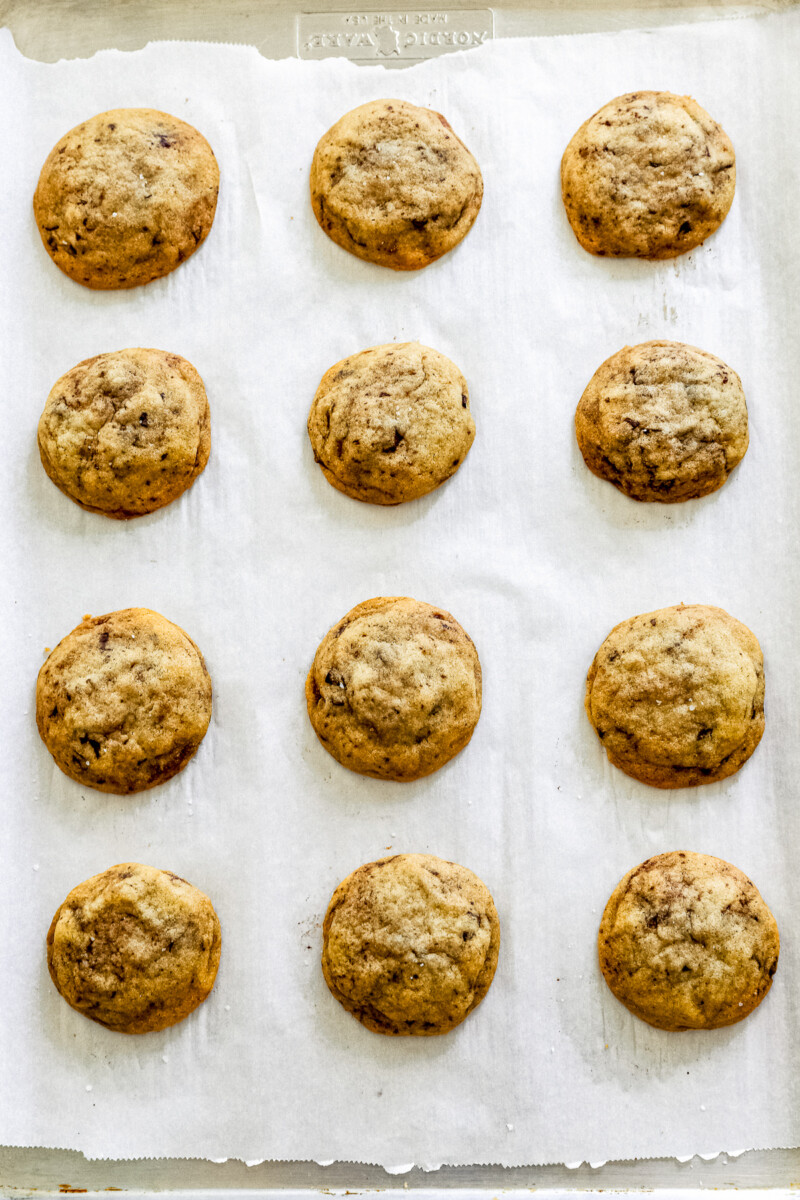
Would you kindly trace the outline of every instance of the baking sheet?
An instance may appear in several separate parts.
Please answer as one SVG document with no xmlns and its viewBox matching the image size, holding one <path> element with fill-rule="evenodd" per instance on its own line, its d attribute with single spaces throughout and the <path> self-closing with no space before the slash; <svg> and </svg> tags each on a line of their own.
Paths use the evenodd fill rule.
<svg viewBox="0 0 800 1200">
<path fill-rule="evenodd" d="M 0 40 L 0 95 L 5 102 L 2 287 L 5 510 L 2 537 L 4 799 L 0 1065 L 0 1142 L 80 1149 L 91 1157 L 182 1156 L 372 1161 L 385 1166 L 595 1161 L 798 1145 L 795 812 L 798 657 L 794 384 L 799 372 L 800 256 L 794 210 L 800 175 L 794 146 L 800 13 L 648 33 L 508 42 L 414 67 L 391 81 L 403 97 L 442 110 L 479 159 L 487 185 L 483 210 L 464 245 L 421 274 L 394 274 L 351 259 L 318 231 L 307 200 L 307 170 L 316 139 L 346 109 L 388 91 L 384 72 L 343 62 L 265 62 L 253 49 L 172 43 L 49 66 L 23 61 L 6 32 Z M 582 711 L 583 676 L 598 644 L 618 619 L 681 600 L 721 604 L 758 634 L 767 660 L 767 734 L 753 759 L 732 781 L 686 792 L 655 793 L 609 767 Z M 95 111 L 127 104 L 162 108 L 192 122 L 208 136 L 222 167 L 220 207 L 207 245 L 173 276 L 128 293 L 92 293 L 63 278 L 41 250 L 29 202 L 44 155 L 64 131 Z M 330 998 L 319 971 L 320 921 L 333 888 L 351 869 L 390 850 L 431 852 L 471 866 L 493 890 L 504 934 L 498 975 L 482 1008 L 444 1039 L 384 1039 L 366 1032 Z M 595 966 L 595 932 L 606 897 L 625 870 L 650 854 L 680 846 L 729 858 L 752 876 L 779 919 L 783 958 L 769 1000 L 741 1026 L 708 1034 L 667 1035 L 636 1022 L 608 993 Z M 204 651 L 215 686 L 215 718 L 195 761 L 171 783 L 135 798 L 83 791 L 56 770 L 34 730 L 33 684 L 44 653 L 83 616 L 142 603 L 183 625 Z M 444 770 L 414 785 L 383 784 L 346 773 L 319 746 L 304 714 L 303 679 L 320 637 L 352 605 L 372 595 L 405 593 L 450 609 L 476 640 L 484 670 L 484 712 L 470 747 Z M 672 263 L 604 262 L 578 249 L 561 210 L 557 162 L 572 131 L 607 98 L 637 86 L 692 93 L 726 126 L 738 153 L 738 196 L 723 229 L 702 248 Z M 39 466 L 34 429 L 51 383 L 84 356 L 137 344 L 184 353 L 204 375 L 212 407 L 212 461 L 178 504 L 126 525 L 81 512 L 52 487 Z M 160 1034 L 129 1040 L 86 1021 L 63 1004 L 48 981 L 42 942 L 53 912 L 72 885 L 126 858 L 173 869 L 210 893 L 223 923 L 223 961 L 213 997 L 188 1021 Z M 637 506 L 587 473 L 573 439 L 573 407 L 597 364 L 622 345 L 659 336 L 693 342 L 725 358 L 743 377 L 752 423 L 747 458 L 720 494 L 679 507 Z M 362 506 L 332 491 L 313 463 L 304 422 L 319 377 L 335 360 L 371 344 L 414 337 L 443 350 L 466 372 L 479 433 L 467 463 L 438 494 L 391 511 Z"/>
</svg>

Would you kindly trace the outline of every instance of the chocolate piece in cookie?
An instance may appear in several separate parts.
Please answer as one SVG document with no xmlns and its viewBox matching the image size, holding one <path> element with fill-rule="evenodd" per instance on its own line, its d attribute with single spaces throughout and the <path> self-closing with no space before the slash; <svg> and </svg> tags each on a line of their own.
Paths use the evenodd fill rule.
<svg viewBox="0 0 800 1200">
<path fill-rule="evenodd" d="M 363 602 L 345 615 L 320 643 L 306 682 L 306 698 L 310 720 L 321 743 L 336 760 L 353 771 L 380 779 L 412 782 L 441 768 L 469 742 L 481 711 L 481 670 L 475 646 L 456 620 L 446 611 L 406 597 L 382 597 Z"/>
<path fill-rule="evenodd" d="M 580 127 L 565 150 L 561 166 L 562 196 L 571 227 L 582 247 L 595 255 L 657 259 L 673 258 L 698 246 L 718 228 L 729 211 L 735 191 L 735 155 L 730 139 L 716 122 L 691 98 L 664 92 L 648 91 L 625 94 L 609 102 Z"/>
<path fill-rule="evenodd" d="M 635 500 L 675 503 L 707 495 L 722 486 L 743 457 L 748 447 L 748 415 L 740 377 L 720 359 L 695 347 L 671 341 L 653 341 L 620 350 L 598 368 L 581 397 L 575 416 L 577 440 L 589 470 Z"/>
<path fill-rule="evenodd" d="M 721 609 L 704 605 L 679 605 L 629 618 L 613 628 L 599 649 L 586 678 L 585 710 L 612 764 L 639 781 L 662 789 L 695 786 L 724 779 L 738 771 L 757 747 L 764 730 L 764 676 L 762 651 L 751 630 Z"/>
<path fill-rule="evenodd" d="M 185 358 L 159 350 L 135 348 L 104 354 L 81 362 L 57 381 L 50 392 L 37 430 L 41 462 L 54 484 L 83 509 L 117 519 L 127 519 L 154 511 L 179 497 L 205 468 L 210 453 L 210 415 L 206 392 L 198 372 Z"/>
<path fill-rule="evenodd" d="M 498 915 L 490 893 L 481 880 L 467 868 L 429 855 L 413 854 L 386 858 L 364 865 L 347 877 L 334 892 L 324 920 L 322 970 L 330 991 L 343 1007 L 373 1032 L 401 1036 L 432 1036 L 447 1033 L 463 1021 L 484 998 L 495 975 L 501 936 Z"/>
<path fill-rule="evenodd" d="M 132 608 L 94 618 L 88 617 L 58 644 L 40 669 L 36 691 L 36 716 L 39 733 L 59 768 L 74 781 L 101 791 L 123 794 L 139 792 L 163 783 L 183 769 L 202 741 L 211 717 L 212 685 L 199 648 L 182 629 L 149 609 Z"/>
<path fill-rule="evenodd" d="M 598 945 L 601 970 L 611 991 L 634 1015 L 657 1028 L 672 1031 L 719 1028 L 741 1021 L 759 1005 L 771 987 L 779 956 L 779 936 L 776 921 L 753 883 L 738 868 L 718 858 L 690 852 L 669 852 L 649 859 L 624 876 L 608 901 L 600 925 Z"/>
<path fill-rule="evenodd" d="M 352 498 L 374 504 L 393 505 L 418 498 L 435 489 L 457 471 L 471 447 L 475 433 L 466 381 L 456 366 L 442 354 L 418 343 L 390 344 L 369 349 L 345 359 L 330 368 L 321 381 L 309 414 L 308 430 L 315 458 L 329 483 Z"/>
<path fill-rule="evenodd" d="M 76 886 L 57 910 L 47 936 L 47 962 L 53 983 L 67 1003 L 85 1016 L 114 1031 L 137 1035 L 164 1029 L 181 1021 L 203 1002 L 214 987 L 221 951 L 221 926 L 209 897 L 175 874 L 135 863 L 122 863 Z"/>
<path fill-rule="evenodd" d="M 319 224 L 333 241 L 359 258 L 398 270 L 415 270 L 428 265 L 453 248 L 468 234 L 482 203 L 483 181 L 477 162 L 441 114 L 397 99 L 371 101 L 347 113 L 321 138 L 313 158 L 310 179 L 312 208 Z"/>
<path fill-rule="evenodd" d="M 50 153 L 42 169 L 33 200 L 35 218 L 44 245 L 56 265 L 72 279 L 92 289 L 117 289 L 134 287 L 165 276 L 193 254 L 204 241 L 213 223 L 219 187 L 219 171 L 213 152 L 204 137 L 190 125 L 164 112 L 134 108 L 105 111 L 78 125 L 61 138 Z"/>
</svg>

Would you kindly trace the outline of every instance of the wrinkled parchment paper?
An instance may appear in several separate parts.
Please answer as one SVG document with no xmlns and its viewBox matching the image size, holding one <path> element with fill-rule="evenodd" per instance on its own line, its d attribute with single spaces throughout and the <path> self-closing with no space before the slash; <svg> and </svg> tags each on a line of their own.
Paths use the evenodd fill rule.
<svg viewBox="0 0 800 1200">
<path fill-rule="evenodd" d="M 81 1149 L 91 1157 L 181 1156 L 374 1161 L 385 1166 L 597 1160 L 798 1145 L 798 786 L 800 746 L 798 517 L 800 254 L 797 229 L 800 12 L 779 16 L 636 33 L 503 42 L 392 74 L 343 62 L 264 61 L 253 48 L 171 43 L 47 66 L 22 59 L 7 32 L 0 37 L 2 272 L 2 779 L 0 1142 Z M 755 630 L 767 658 L 767 732 L 753 759 L 733 779 L 700 789 L 660 793 L 611 769 L 582 711 L 584 673 L 609 627 L 626 616 L 682 601 L 720 604 Z M 320 922 L 333 888 L 349 871 L 387 851 L 427 851 L 468 865 L 489 884 L 503 920 L 499 972 L 483 1006 L 447 1038 L 393 1040 L 368 1033 L 330 998 L 319 970 Z M 220 205 L 208 243 L 171 277 L 125 293 L 92 293 L 63 277 L 42 250 L 29 207 L 39 168 L 58 136 L 89 115 L 118 105 L 159 107 L 194 123 L 210 140 L 222 168 Z M 649 855 L 680 847 L 731 859 L 755 880 L 781 925 L 782 957 L 771 996 L 742 1026 L 707 1034 L 661 1033 L 632 1018 L 607 991 L 596 966 L 595 937 L 602 906 L 622 873 Z M 407 786 L 370 781 L 341 769 L 318 744 L 304 712 L 303 680 L 320 637 L 355 603 L 378 594 L 408 594 L 450 609 L 476 641 L 484 668 L 484 712 L 468 750 L 431 778 Z M 83 617 L 133 605 L 151 606 L 184 627 L 203 649 L 214 681 L 214 719 L 198 755 L 176 780 L 127 799 L 81 789 L 58 772 L 35 732 L 33 686 L 43 655 Z M 590 257 L 577 246 L 559 202 L 559 156 L 575 128 L 608 98 L 638 87 L 693 93 L 733 137 L 739 165 L 736 201 L 720 233 L 675 262 L 611 262 Z M 85 356 L 128 346 L 153 346 L 188 356 L 205 378 L 212 409 L 212 457 L 206 472 L 179 502 L 149 517 L 122 524 L 80 511 L 52 486 L 38 462 L 34 428 L 52 382 Z M 191 1019 L 163 1033 L 128 1039 L 84 1020 L 58 997 L 47 976 L 43 941 L 53 912 L 74 884 L 124 859 L 172 869 L 209 893 L 223 922 L 223 960 L 213 996 Z M 476 155 L 486 180 L 484 208 L 464 244 L 426 271 L 400 275 L 352 259 L 319 232 L 307 198 L 308 165 L 317 139 L 346 109 L 388 94 L 442 110 Z M 676 506 L 638 505 L 588 474 L 573 439 L 573 407 L 597 365 L 623 345 L 658 337 L 689 341 L 725 358 L 742 376 L 751 412 L 751 449 L 727 486 L 711 498 Z M 330 489 L 313 461 L 304 426 L 317 381 L 332 362 L 369 345 L 416 338 L 447 353 L 468 376 L 477 442 L 458 475 L 430 498 L 390 510 L 361 505 Z"/>
</svg>

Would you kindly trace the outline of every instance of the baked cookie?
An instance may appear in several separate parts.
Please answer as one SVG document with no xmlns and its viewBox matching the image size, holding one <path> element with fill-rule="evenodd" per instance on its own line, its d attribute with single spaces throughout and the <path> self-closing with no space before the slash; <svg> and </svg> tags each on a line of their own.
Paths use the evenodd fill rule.
<svg viewBox="0 0 800 1200">
<path fill-rule="evenodd" d="M 85 510 L 124 520 L 148 513 L 170 503 L 184 492 L 205 468 L 210 452 L 210 411 L 203 381 L 191 363 L 182 357 L 159 350 L 136 348 L 103 354 L 80 363 L 55 382 L 38 425 L 38 446 L 43 467 L 57 487 Z"/>
<path fill-rule="evenodd" d="M 477 162 L 440 113 L 390 98 L 367 103 L 346 114 L 319 140 L 313 159 L 310 178 L 312 208 L 321 227 L 335 243 L 361 259 L 397 270 L 413 270 L 425 267 L 456 246 L 469 231 L 480 209 L 484 185 Z"/>
<path fill-rule="evenodd" d="M 600 925 L 598 944 L 601 970 L 611 991 L 636 1017 L 663 1030 L 713 1029 L 737 1023 L 754 1010 L 769 991 L 778 962 L 779 936 L 775 919 L 753 883 L 738 868 L 718 858 L 690 852 L 669 852 L 650 858 L 623 877 L 607 903 Z"/>
<path fill-rule="evenodd" d="M 181 770 L 197 750 L 210 722 L 212 693 L 211 682 L 200 650 L 183 630 L 150 609 L 131 608 L 93 618 L 89 616 L 57 645 L 39 671 L 36 692 L 36 718 L 40 735 L 59 768 L 74 781 L 101 791 L 123 794 L 139 792 L 164 783 Z"/>
<path fill-rule="evenodd" d="M 347 877 L 333 893 L 323 924 L 322 970 L 330 991 L 343 1007 L 373 1032 L 399 1036 L 433 1036 L 447 1033 L 461 1022 L 484 998 L 494 977 L 499 954 L 500 926 L 494 902 L 484 883 L 469 869 L 430 855 L 412 854 L 385 858 L 364 865 Z"/>
<path fill-rule="evenodd" d="M 380 597 L 363 602 L 350 611 L 326 635 L 319 646 L 305 684 L 309 718 L 322 745 L 339 763 L 358 773 L 382 780 L 411 781 L 432 774 L 468 744 L 481 712 L 481 668 L 474 644 L 454 618 L 443 610 L 407 597 Z"/>
<path fill-rule="evenodd" d="M 435 489 L 454 474 L 468 453 L 475 435 L 466 381 L 456 366 L 441 353 L 415 342 L 378 346 L 348 357 L 330 368 L 320 383 L 309 414 L 308 430 L 315 459 L 330 484 L 351 498 L 375 504 L 394 505 L 420 497 Z"/>
<path fill-rule="evenodd" d="M 208 234 L 214 218 L 219 186 L 219 168 L 208 142 L 196 129 L 171 115 L 149 109 L 130 108 L 102 112 L 72 129 L 60 139 L 44 163 L 34 196 L 34 214 L 42 241 L 54 262 L 71 279 L 93 289 L 130 288 L 167 275 L 196 251 Z"/>
<path fill-rule="evenodd" d="M 615 627 L 601 645 L 587 674 L 585 710 L 612 764 L 639 781 L 660 788 L 680 788 L 719 781 L 737 772 L 756 749 L 764 730 L 764 673 L 761 646 L 748 628 L 718 607 L 682 604 L 629 618 Z"/>
<path fill-rule="evenodd" d="M 716 231 L 729 211 L 735 191 L 735 157 L 732 143 L 720 126 L 691 98 L 665 92 L 647 91 L 624 94 L 609 102 L 581 126 L 567 146 L 561 165 L 562 196 L 571 227 L 582 247 L 595 255 L 655 259 L 671 258 L 691 250 Z"/>
<path fill-rule="evenodd" d="M 207 998 L 213 987 L 220 959 L 221 939 L 220 923 L 208 897 L 177 875 L 135 862 L 116 865 L 76 886 L 56 911 L 47 936 L 47 963 L 53 983 L 66 1002 L 83 1015 L 114 1031 L 137 1035 L 162 1030 L 184 1019 Z"/>
<path fill-rule="evenodd" d="M 748 448 L 748 422 L 746 402 L 739 376 L 720 359 L 695 347 L 672 341 L 651 341 L 632 347 L 625 347 L 601 364 L 583 393 L 574 418 L 579 447 L 589 470 L 635 500 L 675 503 L 707 495 L 723 485 Z"/>
</svg>

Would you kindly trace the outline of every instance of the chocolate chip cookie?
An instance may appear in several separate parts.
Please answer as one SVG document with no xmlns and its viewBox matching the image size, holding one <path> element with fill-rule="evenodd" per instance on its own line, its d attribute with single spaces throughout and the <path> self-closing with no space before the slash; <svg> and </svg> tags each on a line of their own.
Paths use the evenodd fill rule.
<svg viewBox="0 0 800 1200">
<path fill-rule="evenodd" d="M 34 214 L 43 244 L 58 267 L 72 279 L 92 289 L 117 289 L 134 287 L 165 276 L 193 254 L 204 241 L 214 220 L 219 186 L 219 168 L 209 144 L 195 128 L 168 114 L 150 109 L 127 108 L 103 112 L 75 127 L 59 140 L 44 163 L 33 200 Z"/>
<path fill-rule="evenodd" d="M 470 230 L 482 203 L 483 181 L 478 164 L 442 114 L 396 99 L 370 101 L 346 114 L 320 139 L 313 158 L 310 181 L 312 207 L 319 225 L 335 243 L 361 259 L 397 270 L 414 270 L 425 267 L 456 246 Z"/>
<path fill-rule="evenodd" d="M 759 1005 L 771 987 L 779 956 L 779 935 L 776 921 L 754 884 L 736 867 L 718 858 L 691 852 L 669 852 L 650 858 L 624 876 L 607 903 L 600 926 L 598 944 L 601 970 L 611 991 L 634 1015 L 657 1028 L 672 1031 L 719 1028 L 741 1021 Z"/>
<path fill-rule="evenodd" d="M 498 960 L 500 941 L 499 919 L 492 897 L 483 882 L 468 868 L 429 855 L 411 854 L 389 857 L 363 865 L 344 880 L 334 892 L 324 920 L 322 970 L 330 991 L 346 1010 L 373 1032 L 398 1036 L 434 1036 L 449 1032 L 480 1004 L 492 983 Z"/>
<path fill-rule="evenodd" d="M 562 195 L 569 222 L 581 246 L 594 255 L 662 259 L 678 256 L 701 244 L 719 227 L 730 209 L 735 189 L 735 156 L 731 141 L 719 125 L 692 98 L 664 92 L 644 91 L 621 95 L 604 106 L 582 125 L 566 147 L 561 166 Z"/>
<path fill-rule="evenodd" d="M 346 614 L 321 641 L 305 684 L 309 718 L 322 745 L 341 764 L 358 773 L 381 779 L 412 782 L 441 768 L 469 742 L 481 711 L 481 669 L 475 645 L 458 623 L 447 611 L 407 597 L 382 597 L 363 602 Z"/>
<path fill-rule="evenodd" d="M 211 682 L 201 652 L 189 636 L 176 625 L 149 609 L 131 608 L 93 618 L 89 616 L 57 645 L 39 671 L 36 692 L 36 718 L 40 735 L 59 768 L 74 781 L 101 791 L 123 794 L 139 792 L 161 784 L 180 772 L 197 750 L 210 722 L 212 693 Z"/>
<path fill-rule="evenodd" d="M 53 984 L 69 1005 L 85 1016 L 114 1031 L 139 1035 L 164 1029 L 184 1019 L 207 998 L 214 985 L 220 959 L 221 927 L 208 896 L 175 874 L 136 863 L 122 863 L 75 886 L 57 910 L 47 936 L 47 961 Z"/>
<path fill-rule="evenodd" d="M 762 651 L 751 630 L 721 609 L 704 605 L 679 605 L 632 617 L 616 626 L 601 645 L 587 674 L 585 710 L 612 764 L 639 781 L 662 789 L 694 786 L 721 780 L 737 772 L 753 753 L 764 731 L 764 676 Z"/>
<path fill-rule="evenodd" d="M 79 363 L 56 382 L 49 395 L 38 426 L 38 446 L 43 467 L 56 486 L 83 509 L 117 519 L 128 519 L 154 511 L 178 498 L 204 470 L 210 453 L 210 412 L 203 381 L 193 365 L 181 356 L 154 349 L 133 348 L 100 355 Z"/>
<path fill-rule="evenodd" d="M 625 347 L 601 364 L 583 393 L 575 415 L 576 437 L 586 464 L 592 472 L 635 500 L 675 503 L 707 495 L 723 485 L 748 448 L 748 419 L 745 398 L 739 376 L 719 358 L 695 347 L 672 341 L 651 341 L 632 347 Z"/>
<path fill-rule="evenodd" d="M 441 353 L 415 342 L 377 346 L 344 359 L 329 369 L 320 383 L 308 417 L 308 432 L 316 461 L 331 485 L 354 499 L 381 505 L 394 505 L 421 497 L 438 487 L 459 469 L 475 438 L 475 425 L 470 411 L 467 384 L 459 369 Z"/>
</svg>

